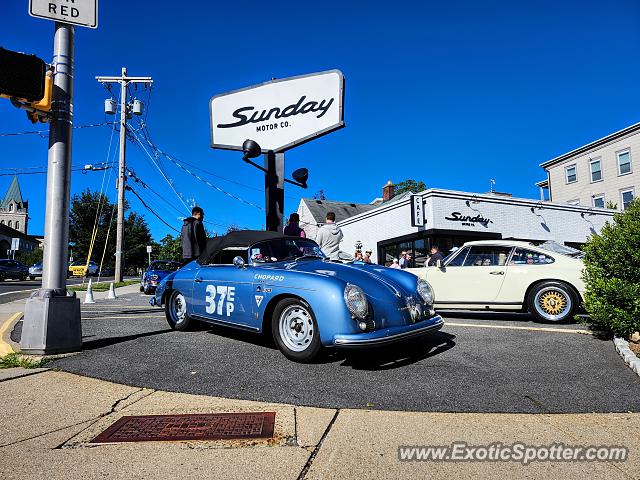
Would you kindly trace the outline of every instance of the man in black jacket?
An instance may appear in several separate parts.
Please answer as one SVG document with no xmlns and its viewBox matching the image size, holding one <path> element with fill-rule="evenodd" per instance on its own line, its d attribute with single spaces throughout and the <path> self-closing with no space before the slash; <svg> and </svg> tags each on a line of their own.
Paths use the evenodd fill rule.
<svg viewBox="0 0 640 480">
<path fill-rule="evenodd" d="M 207 239 L 204 227 L 202 222 L 204 217 L 204 212 L 202 208 L 195 206 L 192 210 L 192 216 L 184 219 L 183 225 L 181 231 L 182 249 L 183 265 L 188 263 L 198 258 L 203 251 L 206 245 Z"/>
</svg>

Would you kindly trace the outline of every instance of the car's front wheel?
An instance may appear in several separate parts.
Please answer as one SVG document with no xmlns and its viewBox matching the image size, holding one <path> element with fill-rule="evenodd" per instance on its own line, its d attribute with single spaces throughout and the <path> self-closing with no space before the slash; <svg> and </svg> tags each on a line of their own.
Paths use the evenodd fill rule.
<svg viewBox="0 0 640 480">
<path fill-rule="evenodd" d="M 173 329 L 180 331 L 186 330 L 189 326 L 191 319 L 187 313 L 186 300 L 183 294 L 178 291 L 174 290 L 171 294 L 165 305 L 165 313 L 169 326 Z"/>
<path fill-rule="evenodd" d="M 568 285 L 562 282 L 548 281 L 535 286 L 529 293 L 528 300 L 529 310 L 539 321 L 552 323 L 565 322 L 571 320 L 577 307 L 577 300 L 574 293 Z"/>
<path fill-rule="evenodd" d="M 274 310 L 272 322 L 272 332 L 274 340 L 283 354 L 291 360 L 304 363 L 312 361 L 319 353 L 321 349 L 320 337 L 315 316 L 309 304 L 299 299 L 282 299 Z"/>
</svg>

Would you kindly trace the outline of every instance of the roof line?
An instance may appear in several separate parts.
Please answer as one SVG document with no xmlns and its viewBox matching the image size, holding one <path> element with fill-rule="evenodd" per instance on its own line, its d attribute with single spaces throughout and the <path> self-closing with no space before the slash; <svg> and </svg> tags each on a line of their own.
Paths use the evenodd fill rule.
<svg viewBox="0 0 640 480">
<path fill-rule="evenodd" d="M 552 165 L 587 151 L 610 142 L 628 134 L 632 133 L 637 130 L 640 130 L 640 122 L 639 122 L 601 138 L 595 141 L 573 150 L 547 161 L 539 164 L 540 167 L 545 168 Z"/>
</svg>

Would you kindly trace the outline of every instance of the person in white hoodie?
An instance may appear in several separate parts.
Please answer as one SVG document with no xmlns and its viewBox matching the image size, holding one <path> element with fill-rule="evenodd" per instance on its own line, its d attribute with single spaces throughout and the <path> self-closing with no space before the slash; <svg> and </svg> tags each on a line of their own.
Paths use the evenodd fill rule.
<svg viewBox="0 0 640 480">
<path fill-rule="evenodd" d="M 325 255 L 326 255 L 333 261 L 338 261 L 340 249 L 339 250 L 340 243 L 343 237 L 343 234 L 341 230 L 335 223 L 335 212 L 328 212 L 326 215 L 326 223 L 318 231 L 316 237 L 316 241 Z"/>
</svg>

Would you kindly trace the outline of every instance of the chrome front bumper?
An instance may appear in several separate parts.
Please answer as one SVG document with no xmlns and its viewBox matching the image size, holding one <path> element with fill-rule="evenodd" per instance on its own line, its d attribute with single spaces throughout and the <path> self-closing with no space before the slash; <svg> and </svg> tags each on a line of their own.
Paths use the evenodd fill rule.
<svg viewBox="0 0 640 480">
<path fill-rule="evenodd" d="M 407 327 L 399 327 L 383 329 L 382 330 L 359 334 L 339 335 L 334 336 L 333 346 L 343 348 L 353 348 L 385 345 L 417 337 L 438 331 L 444 326 L 444 320 L 438 315 L 427 320 Z"/>
</svg>

